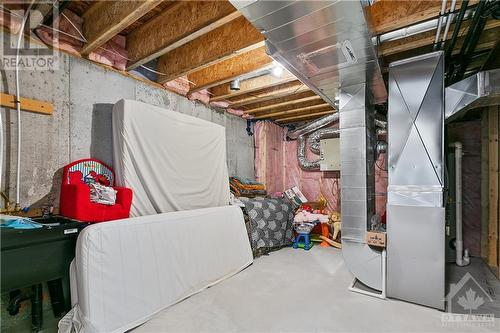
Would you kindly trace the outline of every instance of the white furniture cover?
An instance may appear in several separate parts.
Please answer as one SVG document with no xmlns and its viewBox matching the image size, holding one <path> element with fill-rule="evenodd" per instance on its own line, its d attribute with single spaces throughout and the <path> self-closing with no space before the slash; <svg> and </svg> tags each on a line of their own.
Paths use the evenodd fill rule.
<svg viewBox="0 0 500 333">
<path fill-rule="evenodd" d="M 124 332 L 141 324 L 163 309 L 183 299 L 233 275 L 252 263 L 253 259 L 241 209 L 235 205 L 187 211 L 181 211 L 94 224 L 84 229 L 79 236 L 76 249 L 76 256 L 71 269 L 71 283 L 73 308 L 59 323 L 59 332 L 70 332 L 72 328 L 77 332 Z"/>
<path fill-rule="evenodd" d="M 118 185 L 130 187 L 134 193 L 131 210 L 131 216 L 138 216 L 185 210 L 221 206 L 229 204 L 229 187 L 226 157 L 226 147 L 225 128 L 217 124 L 177 112 L 133 100 L 122 100 L 114 105 L 112 120 L 113 125 L 114 167 Z"/>
</svg>

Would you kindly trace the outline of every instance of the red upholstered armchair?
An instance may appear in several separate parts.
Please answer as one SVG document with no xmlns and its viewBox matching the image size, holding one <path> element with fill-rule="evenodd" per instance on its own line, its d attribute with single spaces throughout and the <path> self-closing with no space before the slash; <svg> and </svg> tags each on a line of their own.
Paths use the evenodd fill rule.
<svg viewBox="0 0 500 333">
<path fill-rule="evenodd" d="M 114 187 L 114 173 L 112 169 L 101 161 L 93 159 L 83 159 L 71 163 L 64 167 L 60 201 L 60 214 L 67 217 L 87 222 L 99 222 L 120 219 L 129 217 L 130 209 L 133 195 L 131 189 L 122 187 Z M 108 186 L 112 186 L 117 191 L 116 196 L 116 203 L 113 205 L 106 205 L 93 202 L 90 199 L 90 190 L 89 183 L 97 183 Z"/>
</svg>

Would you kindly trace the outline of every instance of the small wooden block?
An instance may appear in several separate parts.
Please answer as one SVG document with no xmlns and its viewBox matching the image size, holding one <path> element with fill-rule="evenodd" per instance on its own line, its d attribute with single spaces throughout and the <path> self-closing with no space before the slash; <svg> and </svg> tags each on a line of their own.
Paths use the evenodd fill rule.
<svg viewBox="0 0 500 333">
<path fill-rule="evenodd" d="M 368 231 L 366 235 L 366 240 L 368 245 L 385 248 L 386 246 L 386 233 L 384 232 Z"/>
<path fill-rule="evenodd" d="M 21 100 L 21 110 L 38 113 L 49 115 L 53 113 L 54 109 L 52 103 L 44 101 L 42 101 L 26 98 L 21 97 L 20 102 Z M 15 96 L 3 93 L 1 93 L 0 98 L 1 106 L 10 108 L 14 109 L 16 108 L 15 101 Z"/>
</svg>

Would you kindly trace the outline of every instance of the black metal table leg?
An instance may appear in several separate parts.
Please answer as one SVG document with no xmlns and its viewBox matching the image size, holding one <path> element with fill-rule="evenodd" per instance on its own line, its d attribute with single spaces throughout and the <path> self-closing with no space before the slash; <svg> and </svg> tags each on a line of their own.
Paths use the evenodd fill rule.
<svg viewBox="0 0 500 333">
<path fill-rule="evenodd" d="M 62 283 L 62 279 L 52 280 L 47 282 L 53 313 L 56 318 L 61 316 L 65 311 L 65 302 L 63 288 Z"/>
<path fill-rule="evenodd" d="M 33 286 L 32 287 L 31 303 L 32 317 L 32 328 L 34 332 L 38 332 L 42 329 L 43 321 L 43 291 L 42 284 L 38 284 Z"/>
</svg>

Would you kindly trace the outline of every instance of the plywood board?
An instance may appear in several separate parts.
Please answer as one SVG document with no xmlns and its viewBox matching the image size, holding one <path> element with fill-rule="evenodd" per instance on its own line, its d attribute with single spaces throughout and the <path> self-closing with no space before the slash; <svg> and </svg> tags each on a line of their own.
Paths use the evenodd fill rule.
<svg viewBox="0 0 500 333">
<path fill-rule="evenodd" d="M 21 104 L 21 110 L 49 115 L 53 113 L 54 109 L 53 108 L 53 104 L 49 102 L 26 98 L 20 98 Z M 17 108 L 16 107 L 15 102 L 15 96 L 3 93 L 1 93 L 1 106 L 6 107 L 13 109 Z"/>
</svg>

